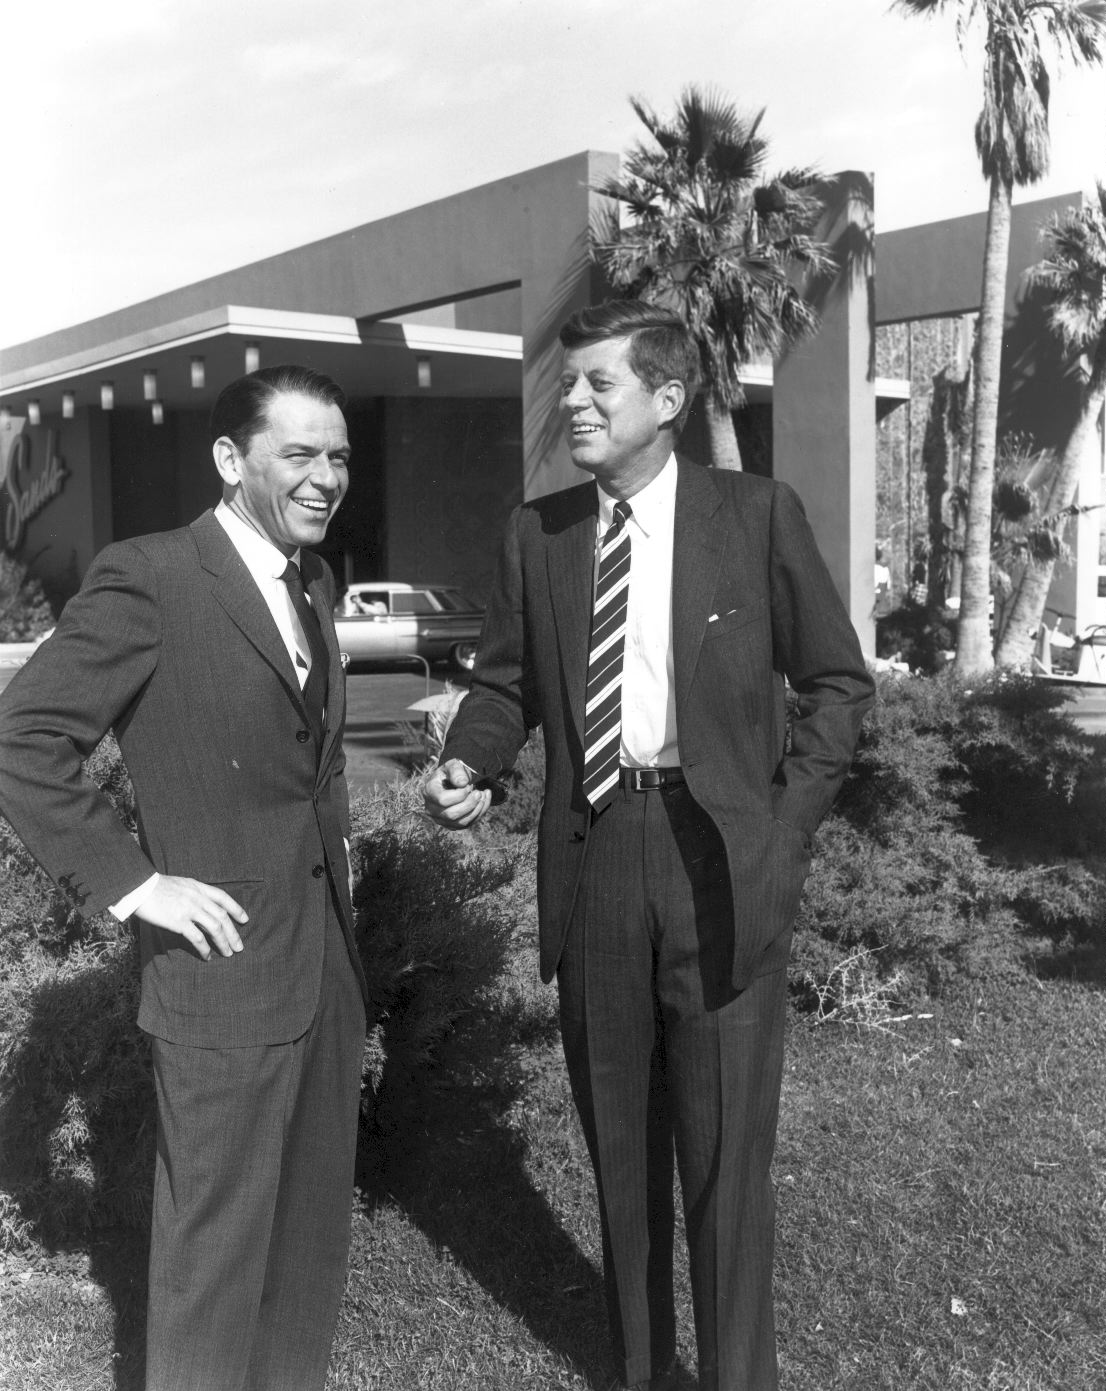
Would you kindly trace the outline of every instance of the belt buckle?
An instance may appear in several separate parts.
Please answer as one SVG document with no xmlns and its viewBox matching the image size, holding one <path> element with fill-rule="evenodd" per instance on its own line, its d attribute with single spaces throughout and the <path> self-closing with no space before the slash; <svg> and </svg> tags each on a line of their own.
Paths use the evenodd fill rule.
<svg viewBox="0 0 1106 1391">
<path fill-rule="evenodd" d="M 638 791 L 655 790 L 662 788 L 664 784 L 663 773 L 657 768 L 642 768 L 634 771 L 634 789 Z"/>
</svg>

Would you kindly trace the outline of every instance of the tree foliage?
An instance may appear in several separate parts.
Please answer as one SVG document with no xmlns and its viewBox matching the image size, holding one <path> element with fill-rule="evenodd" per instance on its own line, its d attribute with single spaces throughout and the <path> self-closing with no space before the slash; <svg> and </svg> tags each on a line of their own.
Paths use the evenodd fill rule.
<svg viewBox="0 0 1106 1391">
<path fill-rule="evenodd" d="M 728 463 L 714 449 L 716 427 L 745 401 L 740 372 L 751 362 L 772 360 L 786 347 L 816 330 L 817 313 L 801 292 L 797 271 L 826 272 L 833 264 L 827 248 L 813 234 L 823 209 L 816 170 L 802 167 L 765 177 L 768 141 L 761 131 L 764 110 L 746 116 L 720 94 L 690 86 L 683 92 L 670 119 L 662 118 L 638 98 L 630 102 L 651 138 L 634 146 L 624 157 L 622 173 L 598 187 L 616 205 L 593 231 L 592 254 L 614 287 L 630 295 L 670 306 L 683 316 L 700 350 L 715 465 Z"/>
<path fill-rule="evenodd" d="M 1047 171 L 1049 154 L 1048 109 L 1051 82 L 1045 60 L 1046 46 L 1076 62 L 1100 63 L 1106 26 L 1106 0 L 896 0 L 896 8 L 909 14 L 926 16 L 952 9 L 955 15 L 957 40 L 963 48 L 969 28 L 978 23 L 984 30 L 983 105 L 975 127 L 976 148 L 990 188 L 982 283 L 971 467 L 957 658 L 958 667 L 969 676 L 993 665 L 989 621 L 991 515 L 1013 187 L 1037 182 Z"/>
<path fill-rule="evenodd" d="M 1081 383 L 1080 409 L 1057 466 L 1045 508 L 1047 519 L 1061 522 L 1078 510 L 1074 503 L 1084 459 L 1106 400 L 1106 187 L 1099 183 L 1096 202 L 1055 215 L 1043 233 L 1047 255 L 1032 271 L 1032 287 L 1048 299 L 1047 323 L 1067 357 L 1069 369 Z M 1026 666 L 1044 609 L 1060 547 L 1045 547 L 1027 558 L 998 655 L 999 664 Z"/>
</svg>

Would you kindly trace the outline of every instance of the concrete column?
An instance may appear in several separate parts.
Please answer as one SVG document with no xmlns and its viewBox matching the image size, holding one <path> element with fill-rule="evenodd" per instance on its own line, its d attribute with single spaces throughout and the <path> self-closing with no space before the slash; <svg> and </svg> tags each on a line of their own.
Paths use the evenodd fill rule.
<svg viewBox="0 0 1106 1391">
<path fill-rule="evenodd" d="M 1074 554 L 1067 565 L 1058 565 L 1048 601 L 1049 605 L 1075 613 L 1075 630 L 1081 633 L 1091 626 L 1106 623 L 1106 599 L 1099 594 L 1100 576 L 1103 572 L 1100 560 L 1100 536 L 1103 525 L 1102 505 L 1106 500 L 1104 489 L 1104 439 L 1100 427 L 1090 432 L 1086 442 L 1076 503 L 1094 509 L 1080 514 L 1069 527 L 1069 539 Z"/>
<path fill-rule="evenodd" d="M 823 326 L 815 337 L 794 350 L 776 365 L 773 392 L 773 475 L 796 489 L 804 504 L 822 552 L 866 653 L 874 653 L 874 582 L 876 426 L 873 275 L 871 254 L 873 219 L 871 176 L 849 171 L 838 176 L 835 185 L 840 194 L 820 236 L 836 248 L 842 267 L 836 278 L 813 294 L 820 306 Z"/>
</svg>

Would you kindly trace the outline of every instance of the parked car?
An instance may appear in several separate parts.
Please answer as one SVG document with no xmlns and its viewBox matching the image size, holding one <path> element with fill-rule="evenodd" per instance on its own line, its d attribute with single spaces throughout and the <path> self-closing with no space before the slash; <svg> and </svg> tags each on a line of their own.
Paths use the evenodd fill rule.
<svg viewBox="0 0 1106 1391">
<path fill-rule="evenodd" d="M 460 669 L 471 670 L 483 619 L 483 610 L 458 589 L 450 586 L 423 586 L 397 582 L 357 582 L 348 587 L 335 608 L 335 624 L 340 650 L 348 656 L 348 667 L 386 665 L 417 656 L 431 662 L 448 660 Z"/>
</svg>

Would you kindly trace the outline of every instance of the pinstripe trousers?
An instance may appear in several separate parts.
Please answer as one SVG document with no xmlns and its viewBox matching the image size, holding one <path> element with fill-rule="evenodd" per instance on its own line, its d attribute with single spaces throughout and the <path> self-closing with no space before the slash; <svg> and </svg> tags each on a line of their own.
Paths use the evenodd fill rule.
<svg viewBox="0 0 1106 1391">
<path fill-rule="evenodd" d="M 333 905 L 328 898 L 322 978 L 316 1014 L 306 1033 L 294 1041 L 256 1047 L 206 1049 L 152 1040 L 159 1119 L 151 1237 L 146 1391 L 322 1391 L 345 1278 L 350 1229 L 365 1019 L 362 995 Z"/>
<path fill-rule="evenodd" d="M 702 1391 L 776 1391 L 777 1377 L 772 1297 L 774 1197 L 769 1173 L 777 1126 L 786 1008 L 786 963 L 779 950 L 747 988 L 735 996 L 730 981 L 734 912 L 724 849 L 713 823 L 683 787 L 639 793 L 622 790 L 591 828 L 579 894 L 558 972 L 562 1038 L 569 1075 L 595 1173 L 603 1241 L 605 1285 L 612 1339 L 620 1373 L 627 1384 L 662 1375 L 675 1356 L 673 1283 L 674 1153 L 681 1183 Z"/>
</svg>

